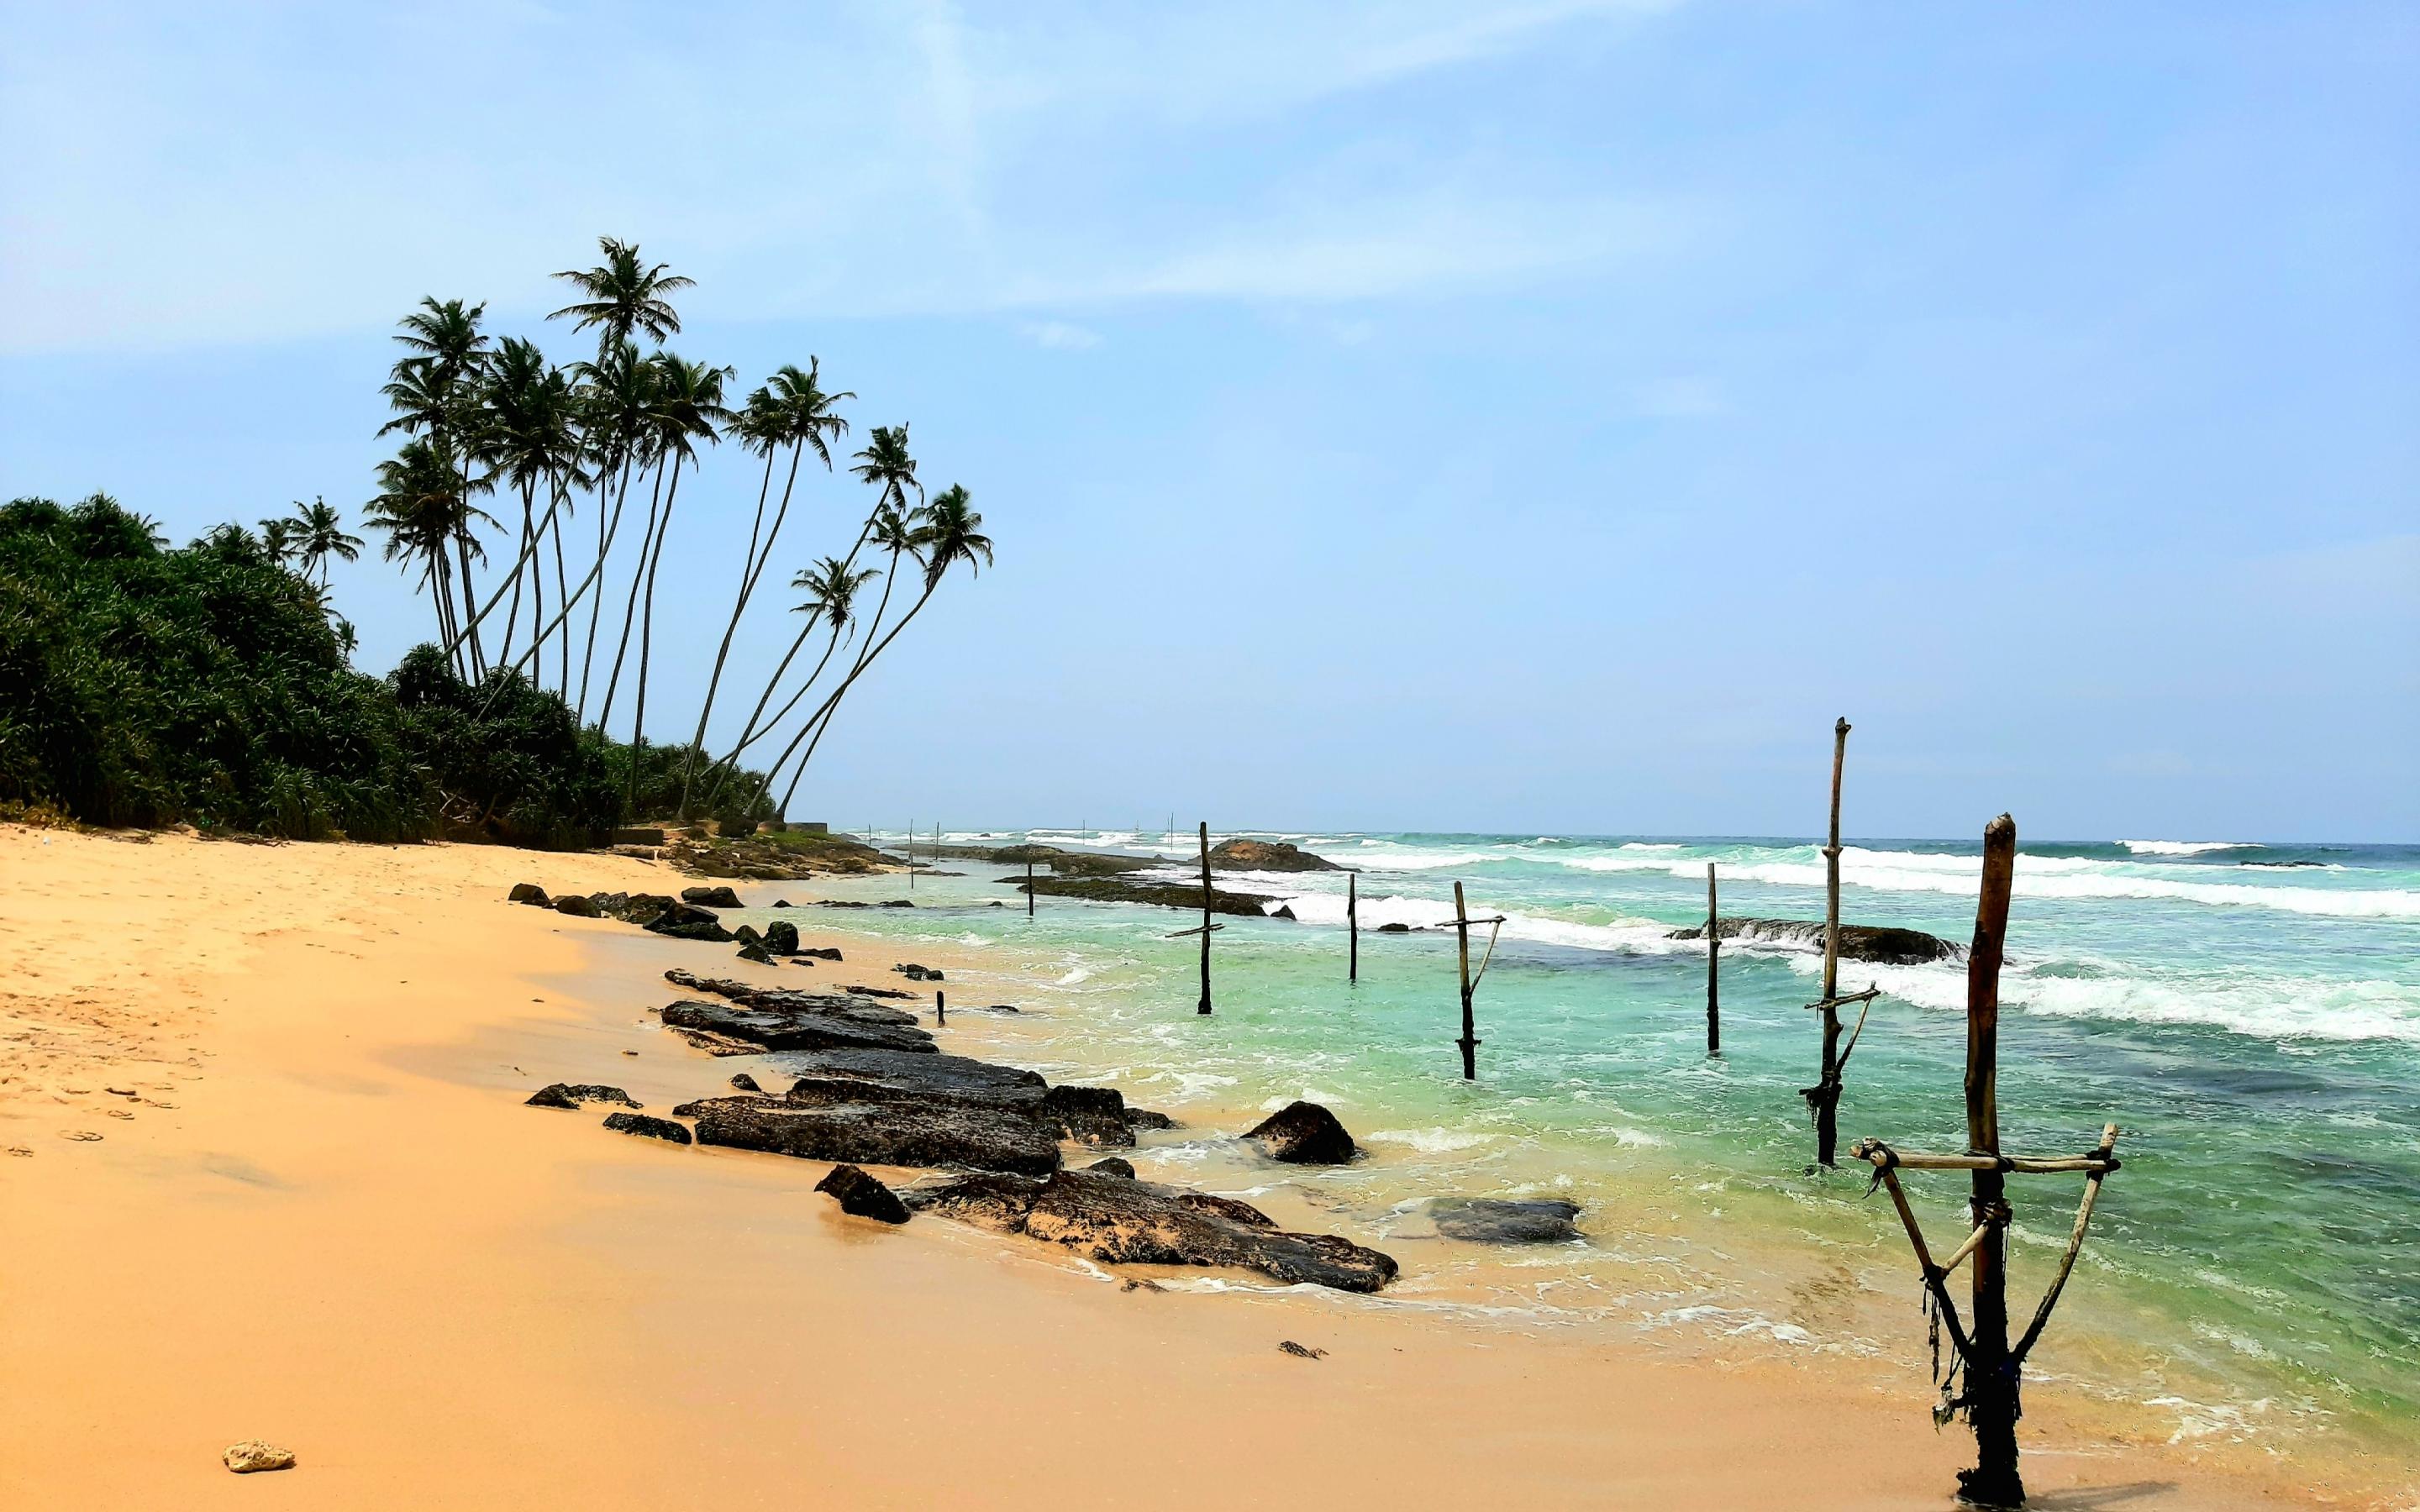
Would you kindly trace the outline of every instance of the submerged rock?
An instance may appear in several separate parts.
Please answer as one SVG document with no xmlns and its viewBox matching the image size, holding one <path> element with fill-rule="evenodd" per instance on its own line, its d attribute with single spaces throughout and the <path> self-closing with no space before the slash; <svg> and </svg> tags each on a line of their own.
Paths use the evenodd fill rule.
<svg viewBox="0 0 2420 1512">
<path fill-rule="evenodd" d="M 637 1113 L 622 1112 L 609 1115 L 602 1122 L 605 1128 L 629 1134 L 658 1139 L 682 1146 L 690 1146 L 693 1139 L 686 1126 L 669 1119 Z"/>
<path fill-rule="evenodd" d="M 1413 928 L 1407 923 L 1398 921 L 1383 923 L 1377 926 L 1373 933 L 1410 933 Z"/>
<path fill-rule="evenodd" d="M 574 1084 L 555 1083 L 548 1086 L 525 1100 L 525 1105 L 574 1110 L 586 1103 L 613 1103 L 634 1109 L 644 1106 L 620 1088 L 599 1084 Z"/>
<path fill-rule="evenodd" d="M 1271 1159 L 1292 1164 L 1340 1164 L 1351 1160 L 1358 1150 L 1350 1134 L 1330 1111 L 1316 1103 L 1297 1100 L 1243 1134 Z"/>
<path fill-rule="evenodd" d="M 1040 1181 L 998 1173 L 976 1176 L 911 1196 L 911 1205 L 941 1215 L 1062 1244 L 1097 1262 L 1241 1267 L 1289 1284 L 1316 1284 L 1356 1292 L 1374 1292 L 1396 1277 L 1398 1267 L 1391 1257 L 1338 1237 L 1284 1232 L 1250 1205 L 1102 1172 L 1060 1171 Z"/>
<path fill-rule="evenodd" d="M 236 1443 L 223 1451 L 223 1463 L 229 1472 L 240 1474 L 287 1470 L 294 1467 L 297 1461 L 294 1452 L 256 1440 Z"/>
<path fill-rule="evenodd" d="M 1082 877 L 1045 876 L 1032 879 L 1030 890 L 1038 895 L 1074 898 L 1090 901 L 1140 903 L 1199 912 L 1203 910 L 1203 893 L 1200 884 L 1138 880 L 1122 877 Z M 1275 896 L 1236 892 L 1214 887 L 1209 899 L 1209 911 L 1222 916 L 1266 918 L 1265 905 L 1276 901 Z M 996 879 L 1025 890 L 1029 884 L 1022 874 Z"/>
<path fill-rule="evenodd" d="M 1430 1200 L 1426 1208 L 1440 1236 L 1469 1242 L 1498 1243 L 1537 1243 L 1565 1242 L 1581 1238 L 1575 1222 L 1582 1209 L 1569 1201 L 1442 1197 Z"/>
<path fill-rule="evenodd" d="M 734 889 L 726 885 L 694 886 L 682 888 L 681 902 L 706 908 L 738 908 L 743 906 Z"/>
<path fill-rule="evenodd" d="M 1965 949 L 1954 943 L 1911 928 L 1841 924 L 1839 931 L 1839 955 L 1845 959 L 1875 964 L 1910 964 L 1963 960 Z M 1730 918 L 1716 920 L 1716 938 L 1725 940 L 1737 939 L 1823 949 L 1824 925 L 1820 921 Z M 1668 932 L 1667 938 L 1694 941 L 1704 937 L 1702 925 Z"/>
<path fill-rule="evenodd" d="M 837 1165 L 814 1189 L 832 1196 L 845 1212 L 890 1224 L 905 1224 L 910 1217 L 909 1211 L 888 1186 L 852 1164 Z"/>
<path fill-rule="evenodd" d="M 1336 872 L 1348 870 L 1285 841 L 1266 841 L 1234 838 L 1211 848 L 1208 857 L 1215 869 L 1249 872 Z"/>
</svg>

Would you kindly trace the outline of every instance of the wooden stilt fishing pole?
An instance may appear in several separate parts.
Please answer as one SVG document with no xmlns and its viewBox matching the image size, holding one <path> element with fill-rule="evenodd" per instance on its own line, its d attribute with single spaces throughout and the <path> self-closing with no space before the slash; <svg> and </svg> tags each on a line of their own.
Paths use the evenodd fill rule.
<svg viewBox="0 0 2420 1512">
<path fill-rule="evenodd" d="M 1457 933 L 1462 1026 L 1462 1036 L 1455 1041 L 1460 1049 L 1465 1080 L 1476 1080 L 1475 1051 L 1481 1042 L 1475 1035 L 1474 992 L 1489 964 L 1505 918 L 1503 915 L 1476 920 L 1467 917 L 1463 886 L 1458 882 L 1454 884 L 1455 914 L 1454 928 Z M 1493 926 L 1488 945 L 1478 972 L 1473 974 L 1468 959 L 1468 929 L 1478 922 Z"/>
<path fill-rule="evenodd" d="M 1998 977 L 2003 959 L 2016 845 L 2014 822 L 2003 813 L 1985 831 L 1981 888 L 1969 964 L 1968 1045 L 1964 1085 L 1969 1149 L 1959 1155 L 1902 1152 L 1873 1137 L 1857 1142 L 1851 1155 L 1874 1166 L 1876 1185 L 1886 1187 L 1915 1252 L 1933 1316 L 1948 1332 L 1954 1354 L 1950 1370 L 1941 1381 L 1942 1401 L 1934 1410 L 1937 1424 L 1962 1411 L 1977 1435 L 1978 1465 L 1958 1475 L 1960 1499 L 1972 1505 L 2000 1508 L 2021 1507 L 2026 1496 L 2019 1471 L 2015 1426 L 2021 1414 L 2022 1363 L 2045 1328 L 2082 1247 L 2103 1180 L 2121 1165 L 2113 1152 L 2119 1128 L 2105 1123 L 2097 1147 L 2082 1156 L 2034 1158 L 2009 1156 L 2001 1151 L 1996 1100 Z M 2024 1336 L 2011 1348 L 2008 1335 L 2006 1231 L 2013 1216 L 2006 1196 L 2006 1174 L 2085 1172 L 2086 1183 L 2067 1248 Z M 1935 1264 L 1896 1174 L 1900 1168 L 1965 1170 L 1971 1173 L 1970 1235 L 1945 1263 Z M 1969 1318 L 1962 1321 L 1946 1279 L 1972 1257 Z M 1952 1388 L 1962 1368 L 1966 1381 L 1962 1395 Z"/>
<path fill-rule="evenodd" d="M 1213 1011 L 1211 985 L 1211 935 L 1216 928 L 1212 920 L 1213 889 L 1206 821 L 1202 821 L 1199 832 L 1202 889 L 1203 922 L 1201 929 L 1200 971 L 1201 992 L 1197 1013 L 1209 1016 Z"/>
<path fill-rule="evenodd" d="M 1708 946 L 1707 1005 L 1707 1055 L 1713 1057 L 1720 1056 L 1720 1032 L 1718 981 L 1718 959 L 1720 944 L 1717 929 L 1718 919 L 1715 864 L 1710 861 L 1707 866 L 1707 887 L 1708 909 L 1705 935 Z"/>
<path fill-rule="evenodd" d="M 937 1026 L 946 1026 L 946 996 L 945 990 L 936 989 Z"/>
<path fill-rule="evenodd" d="M 916 831 L 911 818 L 907 833 L 906 849 L 908 879 L 908 889 L 912 892 L 914 888 L 914 873 L 913 846 Z"/>
<path fill-rule="evenodd" d="M 1034 863 L 1029 855 L 1026 864 L 1026 888 L 1030 918 L 1034 918 L 1036 891 L 1034 885 Z"/>
<path fill-rule="evenodd" d="M 1357 875 L 1348 872 L 1348 984 L 1357 984 Z"/>
<path fill-rule="evenodd" d="M 1843 1004 L 1838 994 L 1840 830 L 1840 802 L 1846 742 L 1851 727 L 1844 717 L 1836 722 L 1828 841 L 1823 853 L 1826 864 L 1826 910 L 1822 999 L 1811 1007 L 1822 1011 L 1823 1021 L 1819 1080 L 1814 1088 L 1802 1089 L 1816 1127 L 1818 1162 L 1828 1168 L 1836 1164 L 1837 1111 L 1842 1088 L 1839 1007 Z"/>
</svg>

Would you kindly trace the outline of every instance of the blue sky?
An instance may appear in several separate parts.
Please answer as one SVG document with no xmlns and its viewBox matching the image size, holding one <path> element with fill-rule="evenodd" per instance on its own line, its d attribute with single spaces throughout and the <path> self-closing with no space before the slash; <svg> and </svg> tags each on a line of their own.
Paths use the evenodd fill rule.
<svg viewBox="0 0 2420 1512">
<path fill-rule="evenodd" d="M 1666 4 L 37 7 L 8 0 L 0 76 L 0 491 L 73 497 L 102 486 L 184 535 L 320 494 L 349 509 L 369 494 L 391 323 L 423 294 L 486 299 L 493 322 L 578 357 L 547 278 L 614 234 L 698 278 L 675 347 L 758 378 L 815 354 L 858 426 L 909 419 L 927 483 L 965 483 L 1000 547 L 998 568 L 943 591 L 826 741 L 794 815 L 835 822 L 1256 825 L 1804 834 L 1820 827 L 1831 718 L 1855 721 L 1847 827 L 1865 836 L 1969 835 L 2004 808 L 2034 837 L 2412 839 L 2420 830 L 2420 14 L 2406 6 Z M 693 711 L 754 501 L 752 469 L 726 453 L 683 491 L 690 532 L 665 559 L 657 702 Z M 335 579 L 369 670 L 384 671 L 428 622 L 402 574 L 371 557 Z M 862 490 L 843 476 L 803 486 L 783 571 L 853 538 Z M 761 604 L 743 633 L 741 685 L 786 642 L 788 615 Z"/>
</svg>

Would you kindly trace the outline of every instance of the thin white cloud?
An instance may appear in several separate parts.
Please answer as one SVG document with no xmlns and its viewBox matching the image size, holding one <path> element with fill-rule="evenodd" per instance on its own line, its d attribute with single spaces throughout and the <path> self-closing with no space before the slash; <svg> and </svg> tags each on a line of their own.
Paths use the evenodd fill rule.
<svg viewBox="0 0 2420 1512">
<path fill-rule="evenodd" d="M 1035 345 L 1047 349 L 1078 350 L 1093 348 L 1101 345 L 1102 337 L 1095 332 L 1078 325 L 1058 320 L 1040 320 L 1024 322 L 1019 329 Z"/>
<path fill-rule="evenodd" d="M 1640 383 L 1632 392 L 1631 409 L 1636 416 L 1657 419 L 1706 419 L 1730 413 L 1730 406 L 1721 385 L 1713 378 L 1697 376 L 1667 376 Z"/>
</svg>

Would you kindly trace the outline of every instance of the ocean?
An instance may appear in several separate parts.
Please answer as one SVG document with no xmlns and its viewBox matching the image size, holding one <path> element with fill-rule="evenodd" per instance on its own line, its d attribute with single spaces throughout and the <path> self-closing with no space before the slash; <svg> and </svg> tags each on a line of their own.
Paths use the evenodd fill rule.
<svg viewBox="0 0 2420 1512">
<path fill-rule="evenodd" d="M 950 988 L 958 1008 L 1016 1003 L 1024 1055 L 1056 1078 L 1108 1079 L 1193 1126 L 1138 1157 L 1144 1170 L 1246 1196 L 1281 1186 L 1349 1235 L 1408 1258 L 1389 1299 L 1550 1326 L 1610 1326 L 1679 1338 L 1924 1361 L 1916 1271 L 1888 1204 L 1855 1167 L 1820 1172 L 1800 1088 L 1816 1080 L 1819 949 L 1791 937 L 1724 942 L 1721 1058 L 1705 1056 L 1705 946 L 1668 935 L 1704 918 L 1706 864 L 1717 866 L 1724 915 L 1820 921 L 1825 868 L 1816 841 L 1543 835 L 1261 833 L 1359 870 L 1361 981 L 1346 984 L 1343 873 L 1218 873 L 1221 888 L 1267 894 L 1295 918 L 1226 918 L 1215 940 L 1215 1015 L 1195 1014 L 1197 941 L 1169 936 L 1199 920 L 1166 909 L 1045 897 L 1030 921 L 1007 866 L 947 857 L 916 881 L 917 910 L 850 912 L 847 928 L 987 948 L 1001 970 Z M 2179 1435 L 2310 1445 L 2339 1432 L 2412 1460 L 2420 1421 L 2420 847 L 2137 839 L 2021 843 L 2002 994 L 1999 1101 L 2007 1150 L 2077 1153 L 2111 1120 L 2124 1131 L 2088 1244 L 2029 1374 L 2142 1408 Z M 1842 961 L 1841 990 L 1882 989 L 1846 1076 L 1840 1145 L 1872 1134 L 1905 1148 L 1962 1149 L 1963 964 L 1876 965 Z M 1842 855 L 1843 922 L 1912 927 L 1963 945 L 1972 933 L 1980 842 L 1854 840 Z M 1586 1243 L 1512 1253 L 1435 1241 L 1419 1210 L 1434 1196 L 1557 1196 L 1581 1203 Z M 1239 1153 L 1225 1119 L 1300 1097 L 1329 1104 L 1370 1151 L 1352 1167 L 1276 1175 Z M 2021 1323 L 2065 1242 L 2081 1178 L 2012 1177 L 2011 1305 Z M 1477 999 L 1479 1080 L 1460 1079 L 1458 1000 L 1450 918 L 1457 881 L 1476 916 L 1506 916 Z M 1170 859 L 1169 876 L 1197 875 L 1192 834 L 957 829 L 950 845 L 1027 841 Z M 1963 1177 L 1906 1177 L 1939 1254 L 1962 1237 Z M 843 895 L 902 897 L 896 875 L 843 882 Z"/>
</svg>

